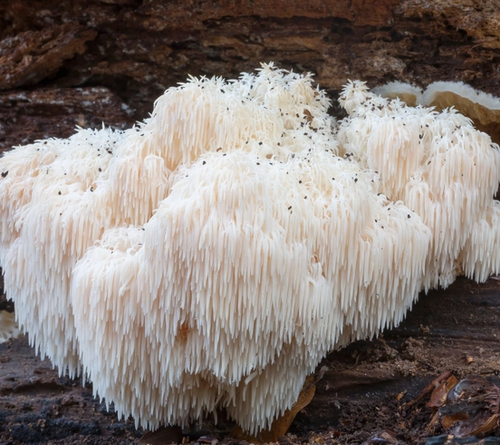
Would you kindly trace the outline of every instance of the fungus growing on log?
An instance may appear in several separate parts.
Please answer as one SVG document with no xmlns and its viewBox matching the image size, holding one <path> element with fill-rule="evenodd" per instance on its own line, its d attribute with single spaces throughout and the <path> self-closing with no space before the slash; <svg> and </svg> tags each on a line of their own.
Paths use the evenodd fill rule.
<svg viewBox="0 0 500 445">
<path fill-rule="evenodd" d="M 397 98 L 401 100 L 410 106 L 415 107 L 423 104 L 422 100 L 423 98 L 421 89 L 411 84 L 397 81 L 394 81 L 382 86 L 377 87 L 372 90 L 374 94 L 387 98 L 392 100 Z"/>
<path fill-rule="evenodd" d="M 490 271 L 499 269 L 496 254 L 486 259 L 472 242 L 496 242 L 496 231 L 482 231 L 498 218 L 491 197 L 499 166 L 497 150 L 462 117 L 452 112 L 438 114 L 422 108 L 411 109 L 371 94 L 359 83 L 347 87 L 342 102 L 351 115 L 339 127 L 327 113 L 329 102 L 323 91 L 312 86 L 312 78 L 264 66 L 255 74 L 244 74 L 237 80 L 194 78 L 160 96 L 150 119 L 125 132 L 81 130 L 69 140 L 49 140 L 17 148 L 0 159 L 0 189 L 1 215 L 0 262 L 5 271 L 5 292 L 15 300 L 19 320 L 34 345 L 63 371 L 78 372 L 80 365 L 93 384 L 94 393 L 113 403 L 119 415 L 133 415 L 136 423 L 153 429 L 164 423 L 184 425 L 221 406 L 246 431 L 256 435 L 294 405 L 305 381 L 328 352 L 357 339 L 371 337 L 400 322 L 422 289 L 448 283 L 460 270 L 481 279 Z M 466 209 L 443 210 L 443 199 L 456 206 L 466 204 Z M 439 163 L 439 168 L 425 165 L 428 160 Z M 452 172 L 459 164 L 463 178 Z M 464 195 L 464 187 L 472 187 L 471 195 Z"/>
<path fill-rule="evenodd" d="M 349 152 L 362 167 L 378 171 L 380 176 L 379 191 L 394 201 L 400 200 L 419 215 L 433 233 L 424 279 L 425 290 L 439 286 L 446 287 L 454 281 L 457 275 L 464 274 L 479 281 L 484 281 L 492 273 L 500 271 L 499 255 L 500 227 L 497 223 L 500 213 L 498 202 L 493 199 L 500 180 L 500 155 L 498 145 L 492 143 L 488 135 L 475 129 L 470 119 L 460 114 L 454 109 L 446 109 L 439 113 L 431 109 L 420 107 L 409 107 L 398 99 L 391 101 L 369 92 L 363 81 L 347 84 L 340 99 L 350 116 L 340 125 L 338 137 L 342 152 Z"/>
<path fill-rule="evenodd" d="M 453 107 L 462 114 L 472 119 L 476 128 L 487 133 L 495 143 L 500 143 L 500 100 L 492 95 L 476 90 L 462 82 L 438 81 L 428 85 L 424 92 L 419 88 L 404 82 L 391 82 L 385 85 L 374 88 L 373 92 L 386 98 L 391 99 L 398 98 L 410 106 L 422 105 L 428 107 L 433 107 L 438 111 Z"/>
<path fill-rule="evenodd" d="M 500 120 L 500 100 L 492 95 L 476 90 L 462 82 L 450 82 L 441 81 L 434 82 L 427 86 L 420 103 L 426 106 L 433 106 L 440 110 L 452 107 L 457 108 L 460 112 L 483 125 L 487 125 L 494 122 L 498 123 Z"/>
<path fill-rule="evenodd" d="M 495 143 L 500 143 L 500 100 L 492 95 L 476 90 L 470 86 L 460 82 L 447 82 L 441 81 L 432 83 L 427 86 L 422 98 L 422 104 L 426 106 L 433 106 L 438 110 L 442 110 L 446 108 L 453 107 L 466 116 L 473 120 L 474 124 L 478 129 L 488 133 Z"/>
<path fill-rule="evenodd" d="M 111 150 L 124 135 L 108 130 L 81 130 L 69 139 L 51 139 L 39 142 L 7 152 L 0 160 L 1 168 L 5 174 L 0 180 L 0 261 L 5 277 L 4 289 L 9 298 L 15 300 L 18 323 L 30 334 L 30 341 L 43 356 L 47 355 L 63 374 L 68 367 L 71 376 L 75 375 L 79 368 L 77 353 L 77 340 L 74 334 L 73 312 L 69 303 L 69 285 L 73 267 L 88 247 L 101 237 L 104 230 L 119 223 L 111 207 L 113 204 L 109 198 L 112 192 L 103 182 L 102 178 L 111 158 Z"/>
</svg>

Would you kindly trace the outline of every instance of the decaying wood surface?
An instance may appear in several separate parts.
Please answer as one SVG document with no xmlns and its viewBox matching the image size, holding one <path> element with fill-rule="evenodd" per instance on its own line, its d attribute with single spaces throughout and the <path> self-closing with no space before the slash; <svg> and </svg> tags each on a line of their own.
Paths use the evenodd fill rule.
<svg viewBox="0 0 500 445">
<path fill-rule="evenodd" d="M 218 1 L 98 0 L 9 0 L 0 3 L 0 147 L 5 148 L 46 136 L 68 136 L 76 125 L 95 126 L 101 118 L 109 125 L 120 127 L 147 116 L 155 99 L 167 88 L 185 80 L 190 75 L 236 77 L 240 72 L 254 70 L 260 63 L 273 61 L 284 68 L 315 73 L 317 82 L 335 97 L 347 79 L 363 79 L 372 87 L 393 80 L 404 80 L 423 86 L 435 80 L 462 80 L 477 88 L 499 95 L 500 0 L 381 0 L 373 2 L 367 0 L 247 1 L 222 0 Z M 87 90 L 91 96 L 89 101 L 79 99 Z M 82 87 L 74 96 L 71 91 Z"/>
<path fill-rule="evenodd" d="M 300 72 L 313 71 L 320 86 L 328 90 L 333 100 L 332 113 L 341 116 L 335 99 L 347 79 L 363 79 L 372 87 L 394 80 L 407 81 L 423 87 L 436 80 L 460 80 L 486 92 L 500 96 L 500 0 L 306 0 L 208 1 L 112 0 L 9 0 L 0 2 L 0 150 L 41 138 L 70 136 L 76 127 L 99 127 L 101 123 L 122 129 L 147 116 L 157 95 L 191 75 L 235 77 L 242 71 L 252 71 L 262 62 L 274 61 L 278 66 Z M 423 406 L 417 414 L 404 406 L 441 372 L 450 371 L 458 377 L 477 373 L 499 383 L 500 355 L 500 283 L 494 279 L 481 286 L 464 279 L 445 291 L 435 291 L 423 297 L 399 328 L 386 332 L 382 340 L 359 342 L 330 356 L 323 362 L 324 374 L 312 403 L 300 412 L 285 443 L 304 440 L 316 443 L 361 443 L 389 429 L 412 444 L 443 431 L 428 428 L 430 409 Z M 24 337 L 0 345 L 0 442 L 16 444 L 37 441 L 62 444 L 85 443 L 136 443 L 138 435 L 131 422 L 119 421 L 92 398 L 91 389 L 57 376 L 48 362 L 40 362 Z"/>
</svg>

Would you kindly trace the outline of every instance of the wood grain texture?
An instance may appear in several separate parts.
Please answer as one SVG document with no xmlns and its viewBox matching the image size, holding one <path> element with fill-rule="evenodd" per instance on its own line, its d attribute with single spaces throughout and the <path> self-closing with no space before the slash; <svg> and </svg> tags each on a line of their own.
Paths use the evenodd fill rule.
<svg viewBox="0 0 500 445">
<path fill-rule="evenodd" d="M 273 61 L 284 68 L 315 73 L 317 82 L 331 93 L 333 100 L 348 79 L 364 79 L 373 87 L 396 79 L 424 86 L 435 80 L 462 80 L 488 92 L 499 95 L 500 0 L 459 0 L 455 1 L 389 0 L 373 2 L 366 0 L 314 0 L 291 2 L 283 0 L 254 2 L 227 0 L 214 1 L 106 0 L 45 1 L 13 0 L 0 3 L 0 91 L 18 92 L 41 88 L 104 87 L 134 111 L 134 119 L 143 119 L 152 109 L 153 101 L 167 88 L 185 80 L 190 75 L 237 77 L 241 72 L 254 70 L 262 62 Z M 1 144 L 4 149 L 23 140 L 21 125 L 0 128 Z M 60 115 L 54 114 L 54 124 L 44 123 L 38 137 L 50 133 L 55 136 L 67 133 L 77 122 L 59 124 Z M 339 112 L 335 101 L 331 112 Z M 5 119 L 0 110 L 0 122 Z"/>
</svg>

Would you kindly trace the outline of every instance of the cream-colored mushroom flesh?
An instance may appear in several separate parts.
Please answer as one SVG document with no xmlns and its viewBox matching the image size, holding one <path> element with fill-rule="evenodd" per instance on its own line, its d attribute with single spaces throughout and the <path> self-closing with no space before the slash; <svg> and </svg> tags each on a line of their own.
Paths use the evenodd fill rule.
<svg viewBox="0 0 500 445">
<path fill-rule="evenodd" d="M 399 99 L 404 102 L 408 105 L 414 107 L 418 105 L 422 104 L 422 94 L 423 94 L 421 89 L 411 84 L 397 81 L 394 81 L 381 86 L 376 87 L 372 91 L 373 93 L 392 100 L 395 99 Z"/>
<path fill-rule="evenodd" d="M 377 87 L 371 90 L 376 94 L 389 99 L 398 98 L 410 106 L 422 105 L 428 107 L 434 107 L 438 112 L 452 107 L 472 120 L 476 128 L 487 133 L 495 143 L 500 143 L 500 99 L 491 95 L 475 89 L 463 82 L 443 81 L 437 81 L 428 85 L 424 92 L 408 83 L 393 82 Z"/>
<path fill-rule="evenodd" d="M 312 78 L 264 65 L 258 71 L 233 80 L 193 78 L 159 97 L 150 118 L 125 132 L 80 130 L 68 140 L 48 140 L 15 149 L 0 159 L 0 265 L 4 268 L 6 294 L 15 300 L 19 322 L 43 355 L 48 355 L 61 372 L 78 373 L 82 367 L 96 394 L 114 405 L 119 415 L 134 416 L 136 423 L 152 429 L 164 423 L 184 425 L 221 406 L 249 433 L 258 433 L 295 404 L 306 378 L 328 352 L 360 338 L 369 338 L 400 322 L 422 289 L 449 284 L 459 272 L 481 280 L 498 267 L 498 249 L 482 250 L 481 244 L 498 244 L 498 207 L 491 198 L 498 181 L 499 159 L 497 147 L 460 114 L 408 107 L 372 94 L 360 82 L 347 85 L 341 102 L 350 115 L 339 126 L 328 113 L 329 101 L 324 92 L 313 85 Z"/>
<path fill-rule="evenodd" d="M 445 287 L 452 283 L 458 274 L 464 273 L 481 281 L 500 270 L 498 259 L 498 225 L 494 223 L 498 217 L 498 206 L 493 197 L 497 190 L 500 177 L 500 155 L 498 145 L 493 143 L 488 135 L 475 129 L 470 120 L 453 109 L 446 109 L 440 112 L 421 107 L 410 107 L 398 100 L 388 100 L 369 92 L 365 84 L 361 82 L 354 82 L 346 86 L 340 100 L 350 115 L 340 126 L 338 136 L 341 152 L 349 154 L 363 167 L 377 171 L 380 175 L 379 190 L 391 200 L 400 200 L 417 213 L 433 233 L 431 247 L 427 260 L 424 284 L 426 290 L 440 285 Z"/>
</svg>

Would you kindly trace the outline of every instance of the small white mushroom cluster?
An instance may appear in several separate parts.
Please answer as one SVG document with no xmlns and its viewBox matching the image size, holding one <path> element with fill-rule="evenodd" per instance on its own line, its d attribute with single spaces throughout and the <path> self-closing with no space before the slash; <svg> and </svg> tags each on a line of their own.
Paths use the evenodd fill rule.
<svg viewBox="0 0 500 445">
<path fill-rule="evenodd" d="M 257 433 L 295 404 L 305 379 L 328 352 L 357 339 L 371 337 L 401 321 L 421 290 L 450 283 L 459 272 L 481 280 L 499 268 L 498 207 L 492 199 L 500 177 L 500 156 L 486 135 L 474 130 L 467 119 L 451 111 L 438 113 L 373 96 L 361 83 L 348 84 L 341 101 L 350 116 L 339 125 L 327 114 L 329 102 L 323 91 L 312 87 L 312 78 L 264 66 L 255 74 L 243 74 L 239 80 L 192 79 L 160 96 L 150 119 L 126 132 L 80 130 L 68 140 L 49 140 L 18 148 L 0 158 L 0 261 L 5 273 L 5 291 L 16 303 L 17 317 L 37 349 L 73 376 L 82 368 L 93 384 L 94 392 L 113 404 L 120 415 L 133 415 L 137 423 L 153 429 L 162 423 L 183 425 L 221 406 L 248 432 Z"/>
</svg>

